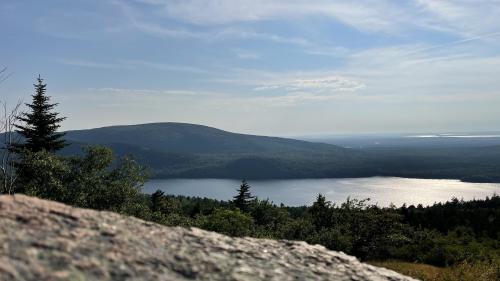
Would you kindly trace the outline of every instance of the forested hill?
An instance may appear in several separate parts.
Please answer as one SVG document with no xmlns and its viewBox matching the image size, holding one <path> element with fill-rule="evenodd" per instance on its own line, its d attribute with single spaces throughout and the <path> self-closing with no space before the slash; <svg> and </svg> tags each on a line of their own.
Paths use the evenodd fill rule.
<svg viewBox="0 0 500 281">
<path fill-rule="evenodd" d="M 387 176 L 457 179 L 476 182 L 500 182 L 500 146 L 462 147 L 435 148 L 403 146 L 366 149 L 350 149 L 328 144 L 303 141 L 284 138 L 237 134 L 206 126 L 181 123 L 153 123 L 137 125 L 115 126 L 66 132 L 66 138 L 72 145 L 64 149 L 62 153 L 67 155 L 79 153 L 82 147 L 91 144 L 98 144 L 108 146 L 119 155 L 132 155 L 141 163 L 151 168 L 153 178 L 207 178 L 266 179 Z"/>
<path fill-rule="evenodd" d="M 330 144 L 316 143 L 285 138 L 261 136 L 233 133 L 202 125 L 168 122 L 170 123 L 155 123 L 135 125 L 115 126 L 83 130 L 68 131 L 65 136 L 70 140 L 86 143 L 118 143 L 138 146 L 144 148 L 166 152 L 211 154 L 218 153 L 269 153 L 284 152 L 288 153 L 297 152 L 323 153 L 344 151 L 345 149 Z"/>
<path fill-rule="evenodd" d="M 359 167 L 360 153 L 352 150 L 329 144 L 317 143 L 284 138 L 250 135 L 233 133 L 206 126 L 181 123 L 154 123 L 148 124 L 106 127 L 86 130 L 66 131 L 66 138 L 73 145 L 63 150 L 63 154 L 74 154 L 79 152 L 82 146 L 90 144 L 99 144 L 111 147 L 119 155 L 130 154 L 137 158 L 140 162 L 150 167 L 154 177 L 214 177 L 259 179 L 282 178 L 323 177 L 344 177 L 360 175 Z"/>
</svg>

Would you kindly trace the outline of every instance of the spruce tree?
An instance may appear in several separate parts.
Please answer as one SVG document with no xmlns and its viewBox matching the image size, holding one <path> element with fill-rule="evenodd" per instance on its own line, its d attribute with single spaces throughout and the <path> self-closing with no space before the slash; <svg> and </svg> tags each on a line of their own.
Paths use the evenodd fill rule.
<svg viewBox="0 0 500 281">
<path fill-rule="evenodd" d="M 159 190 L 158 190 L 151 194 L 152 210 L 155 211 L 160 211 L 162 210 L 162 206 L 165 200 L 165 195 L 163 191 Z"/>
<path fill-rule="evenodd" d="M 316 227 L 317 231 L 319 231 L 325 228 L 332 226 L 333 218 L 332 205 L 330 201 L 327 201 L 325 196 L 321 194 L 318 194 L 317 199 L 310 208 L 309 211 L 311 213 L 313 222 Z"/>
<path fill-rule="evenodd" d="M 38 84 L 34 84 L 35 92 L 32 96 L 32 104 L 26 104 L 30 110 L 24 113 L 18 118 L 23 124 L 21 125 L 16 125 L 18 133 L 24 137 L 25 141 L 26 142 L 16 145 L 16 151 L 21 151 L 25 149 L 32 152 L 37 152 L 41 151 L 54 152 L 59 150 L 66 146 L 65 140 L 63 139 L 64 133 L 58 133 L 57 131 L 65 117 L 59 117 L 59 113 L 54 111 L 54 108 L 59 104 L 55 103 L 50 103 L 50 97 L 46 95 L 46 84 L 43 83 L 43 79 L 39 76 L 37 79 Z"/>
<path fill-rule="evenodd" d="M 255 197 L 251 196 L 250 189 L 250 185 L 244 180 L 243 180 L 238 191 L 237 189 L 238 193 L 237 195 L 232 198 L 234 198 L 233 202 L 237 208 L 238 208 L 242 211 L 247 211 L 251 200 Z"/>
</svg>

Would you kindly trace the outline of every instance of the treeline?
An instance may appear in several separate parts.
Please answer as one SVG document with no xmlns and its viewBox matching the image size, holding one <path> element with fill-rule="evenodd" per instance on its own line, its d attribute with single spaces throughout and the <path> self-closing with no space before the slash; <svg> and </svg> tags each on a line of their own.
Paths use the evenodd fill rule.
<svg viewBox="0 0 500 281">
<path fill-rule="evenodd" d="M 134 215 L 166 225 L 177 226 L 192 226 L 236 236 L 250 236 L 263 238 L 301 240 L 314 244 L 320 244 L 330 249 L 343 251 L 364 260 L 379 260 L 396 259 L 405 261 L 426 263 L 441 266 L 452 265 L 464 262 L 498 262 L 500 255 L 500 247 L 498 225 L 496 221 L 500 216 L 500 197 L 495 195 L 490 198 L 465 202 L 454 200 L 443 204 L 439 203 L 428 207 L 416 206 L 391 207 L 383 208 L 370 204 L 368 200 L 347 199 L 343 204 L 337 205 L 329 203 L 323 195 L 319 195 L 312 206 L 294 207 L 278 206 L 267 200 L 253 199 L 247 201 L 245 209 L 238 207 L 237 198 L 232 201 L 226 201 L 167 195 L 158 191 L 150 195 L 144 195 L 145 204 L 149 204 L 149 210 L 143 213 Z M 482 206 L 476 209 L 472 206 Z"/>
<path fill-rule="evenodd" d="M 497 194 L 489 197 L 484 200 L 477 200 L 465 201 L 455 198 L 445 203 L 437 203 L 429 207 L 424 208 L 420 205 L 416 206 L 408 206 L 404 205 L 399 209 L 399 213 L 403 216 L 405 222 L 413 226 L 423 228 L 434 229 L 442 233 L 447 233 L 455 229 L 464 227 L 476 236 L 486 237 L 494 239 L 500 239 L 500 198 Z"/>
</svg>

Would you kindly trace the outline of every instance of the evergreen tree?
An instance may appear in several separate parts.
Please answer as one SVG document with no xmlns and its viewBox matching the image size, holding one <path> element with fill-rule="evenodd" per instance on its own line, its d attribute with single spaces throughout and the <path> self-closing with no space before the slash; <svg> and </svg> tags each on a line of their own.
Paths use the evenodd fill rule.
<svg viewBox="0 0 500 281">
<path fill-rule="evenodd" d="M 233 202 L 237 208 L 238 208 L 242 211 L 247 211 L 251 200 L 255 197 L 251 196 L 250 189 L 250 185 L 244 180 L 243 180 L 238 191 L 237 189 L 238 193 L 237 195 L 232 198 L 234 198 Z"/>
<path fill-rule="evenodd" d="M 32 104 L 26 104 L 31 110 L 22 114 L 18 119 L 24 123 L 23 125 L 15 125 L 19 132 L 25 139 L 25 143 L 19 144 L 16 145 L 16 151 L 21 151 L 24 149 L 34 152 L 38 152 L 44 150 L 48 152 L 54 152 L 63 148 L 66 144 L 64 138 L 63 140 L 64 133 L 58 133 L 57 130 L 65 117 L 58 117 L 59 113 L 53 111 L 54 107 L 58 105 L 57 103 L 49 103 L 50 97 L 46 95 L 46 84 L 43 83 L 43 79 L 39 76 L 37 79 L 38 84 L 34 84 L 35 92 L 32 96 Z"/>
<path fill-rule="evenodd" d="M 152 210 L 155 211 L 161 211 L 162 209 L 163 202 L 165 201 L 165 196 L 163 191 L 159 190 L 158 190 L 151 194 Z"/>
<path fill-rule="evenodd" d="M 315 202 L 314 202 L 309 211 L 311 213 L 313 222 L 316 227 L 318 231 L 324 228 L 331 226 L 333 217 L 332 206 L 331 202 L 326 200 L 325 196 L 319 193 Z"/>
</svg>

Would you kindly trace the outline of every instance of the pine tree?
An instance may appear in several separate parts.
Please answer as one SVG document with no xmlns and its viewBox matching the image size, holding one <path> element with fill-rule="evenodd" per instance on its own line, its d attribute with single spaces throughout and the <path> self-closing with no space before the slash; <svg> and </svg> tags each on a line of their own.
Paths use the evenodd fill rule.
<svg viewBox="0 0 500 281">
<path fill-rule="evenodd" d="M 330 201 L 327 201 L 325 196 L 321 194 L 318 194 L 317 198 L 309 210 L 310 214 L 311 212 L 313 222 L 317 230 L 319 231 L 324 228 L 330 227 L 332 223 L 333 216 L 332 209 L 331 210 L 332 205 Z"/>
<path fill-rule="evenodd" d="M 251 200 L 255 197 L 251 196 L 250 189 L 250 185 L 244 180 L 243 180 L 238 191 L 237 189 L 238 193 L 237 195 L 232 198 L 234 198 L 233 202 L 237 208 L 238 208 L 242 211 L 247 211 Z"/>
<path fill-rule="evenodd" d="M 52 110 L 59 104 L 55 103 L 49 103 L 50 97 L 46 95 L 46 84 L 43 83 L 43 79 L 39 76 L 37 79 L 38 84 L 34 84 L 35 92 L 32 96 L 32 104 L 26 104 L 31 110 L 22 114 L 18 119 L 25 124 L 16 126 L 18 133 L 25 138 L 25 143 L 19 144 L 16 145 L 16 151 L 21 151 L 24 149 L 34 152 L 38 152 L 44 150 L 50 152 L 54 152 L 59 150 L 66 146 L 65 140 L 63 139 L 64 133 L 58 133 L 57 130 L 65 117 L 58 117 L 59 113 Z"/>
<path fill-rule="evenodd" d="M 151 194 L 152 210 L 155 211 L 160 211 L 162 210 L 162 206 L 165 200 L 165 195 L 163 191 L 159 190 L 158 190 Z"/>
</svg>

